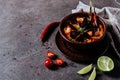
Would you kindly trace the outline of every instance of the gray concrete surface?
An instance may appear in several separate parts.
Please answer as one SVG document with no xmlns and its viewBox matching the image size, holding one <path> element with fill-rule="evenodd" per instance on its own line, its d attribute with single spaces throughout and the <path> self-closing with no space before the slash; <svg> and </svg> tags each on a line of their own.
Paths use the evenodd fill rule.
<svg viewBox="0 0 120 80">
<path fill-rule="evenodd" d="M 83 76 L 77 75 L 76 72 L 78 70 L 86 64 L 82 64 L 76 63 L 64 57 L 58 49 L 54 41 L 55 33 L 56 35 L 57 30 L 53 33 L 48 42 L 45 43 L 45 46 L 43 46 L 39 39 L 39 36 L 47 24 L 53 21 L 59 21 L 65 16 L 70 13 L 71 13 L 71 9 L 75 8 L 78 3 L 79 0 L 0 0 L 0 80 L 86 80 L 89 76 L 90 75 Z M 64 59 L 67 63 L 69 65 L 63 68 L 59 67 L 58 69 L 54 70 L 50 70 L 44 67 L 43 63 L 46 58 L 45 53 L 48 51 L 46 50 L 50 50 L 54 52 L 60 57 Z M 111 6 L 120 8 L 120 5 L 116 4 L 113 0 L 93 0 L 93 4 L 97 7 L 101 8 L 105 6 Z M 120 80 L 120 77 L 118 77 L 119 72 L 110 77 L 111 74 L 99 76 L 97 79 L 100 80 Z M 82 0 L 84 3 L 89 4 L 88 0 Z"/>
</svg>

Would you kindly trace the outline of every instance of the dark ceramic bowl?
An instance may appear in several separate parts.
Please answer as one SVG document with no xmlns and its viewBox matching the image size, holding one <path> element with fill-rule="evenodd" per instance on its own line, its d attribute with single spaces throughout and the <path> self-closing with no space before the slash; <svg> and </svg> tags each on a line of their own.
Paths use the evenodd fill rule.
<svg viewBox="0 0 120 80">
<path fill-rule="evenodd" d="M 59 28 L 59 32 L 61 36 L 62 37 L 64 42 L 67 46 L 67 47 L 73 51 L 73 50 L 79 52 L 81 52 L 81 54 L 88 54 L 92 55 L 92 53 L 88 53 L 95 50 L 99 50 L 100 47 L 101 49 L 104 45 L 104 43 L 106 43 L 104 39 L 104 38 L 106 34 L 106 25 L 102 18 L 101 19 L 98 15 L 97 17 L 99 22 L 102 26 L 103 30 L 103 35 L 104 36 L 100 37 L 101 38 L 93 42 L 89 43 L 81 44 L 81 43 L 69 40 L 65 35 L 64 30 L 65 24 L 66 26 L 66 21 L 73 19 L 75 17 L 86 17 L 90 15 L 86 12 L 81 12 L 77 13 L 69 14 L 68 16 L 64 17 L 60 23 Z"/>
</svg>

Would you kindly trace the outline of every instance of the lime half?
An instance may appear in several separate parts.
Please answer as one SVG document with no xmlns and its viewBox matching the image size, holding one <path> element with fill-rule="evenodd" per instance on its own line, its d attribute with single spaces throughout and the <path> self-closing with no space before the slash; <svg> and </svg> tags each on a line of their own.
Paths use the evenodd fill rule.
<svg viewBox="0 0 120 80">
<path fill-rule="evenodd" d="M 92 72 L 89 78 L 87 79 L 90 80 L 95 80 L 96 76 L 96 68 L 94 67 Z"/>
<path fill-rule="evenodd" d="M 91 71 L 92 67 L 92 64 L 89 65 L 83 68 L 76 73 L 80 74 L 85 74 Z"/>
<path fill-rule="evenodd" d="M 106 56 L 102 56 L 98 58 L 97 63 L 98 68 L 102 71 L 110 71 L 114 69 L 114 63 L 112 59 L 110 57 Z"/>
</svg>

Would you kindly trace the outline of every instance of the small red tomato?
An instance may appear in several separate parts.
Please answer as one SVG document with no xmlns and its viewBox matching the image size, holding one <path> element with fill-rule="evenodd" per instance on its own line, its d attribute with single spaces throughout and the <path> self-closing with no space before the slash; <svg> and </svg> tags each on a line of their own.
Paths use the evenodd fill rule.
<svg viewBox="0 0 120 80">
<path fill-rule="evenodd" d="M 56 59 L 56 63 L 58 66 L 62 66 L 64 64 L 64 60 L 60 58 L 58 58 Z"/>
<path fill-rule="evenodd" d="M 53 65 L 53 61 L 50 59 L 46 59 L 44 63 L 44 64 L 47 68 L 51 68 Z"/>
<path fill-rule="evenodd" d="M 47 57 L 51 59 L 56 55 L 52 52 L 50 51 L 49 50 L 46 54 Z"/>
</svg>

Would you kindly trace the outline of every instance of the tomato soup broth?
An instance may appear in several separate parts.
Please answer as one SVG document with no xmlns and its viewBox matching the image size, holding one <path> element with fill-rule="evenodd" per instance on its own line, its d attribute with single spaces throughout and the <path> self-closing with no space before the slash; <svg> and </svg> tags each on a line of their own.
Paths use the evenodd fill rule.
<svg viewBox="0 0 120 80">
<path fill-rule="evenodd" d="M 66 24 L 65 24 L 63 29 L 64 29 L 63 31 L 65 36 L 68 40 L 82 44 L 90 43 L 94 42 L 98 40 L 102 37 L 104 33 L 104 29 L 102 23 L 96 15 L 96 20 L 95 22 L 94 16 L 93 14 L 93 19 L 91 20 L 89 20 L 89 16 L 85 16 L 81 17 L 82 16 L 77 16 L 73 18 L 71 18 L 68 20 L 66 20 Z"/>
</svg>

